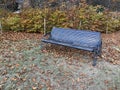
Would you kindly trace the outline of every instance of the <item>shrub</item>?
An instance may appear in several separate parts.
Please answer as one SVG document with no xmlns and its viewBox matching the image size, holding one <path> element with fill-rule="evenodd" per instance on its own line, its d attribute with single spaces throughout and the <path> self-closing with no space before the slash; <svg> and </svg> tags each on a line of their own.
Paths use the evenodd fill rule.
<svg viewBox="0 0 120 90">
<path fill-rule="evenodd" d="M 18 14 L 11 14 L 11 13 L 6 17 L 2 19 L 3 21 L 3 29 L 5 30 L 7 29 L 15 31 L 19 31 L 34 32 L 39 32 L 43 33 L 44 25 L 44 17 L 46 20 L 46 25 L 47 31 L 50 31 L 53 26 L 61 27 L 66 28 L 84 29 L 96 31 L 105 32 L 111 32 L 118 31 L 120 27 L 120 17 L 112 17 L 110 13 L 109 12 L 105 10 L 101 12 L 98 12 L 98 8 L 101 8 L 101 6 L 95 6 L 97 7 L 86 5 L 82 5 L 84 6 L 76 7 L 76 6 L 69 8 L 69 10 L 62 9 L 62 11 L 60 8 L 54 9 L 54 10 L 50 8 L 38 9 L 31 9 L 23 10 L 22 13 Z"/>
<path fill-rule="evenodd" d="M 41 14 L 43 14 L 41 10 L 37 9 L 33 10 L 35 9 L 29 9 L 31 10 L 27 10 L 23 11 L 20 15 L 21 19 L 21 22 L 20 22 L 22 29 L 23 27 L 25 31 L 28 32 L 42 32 L 43 26 L 43 15 Z"/>
</svg>

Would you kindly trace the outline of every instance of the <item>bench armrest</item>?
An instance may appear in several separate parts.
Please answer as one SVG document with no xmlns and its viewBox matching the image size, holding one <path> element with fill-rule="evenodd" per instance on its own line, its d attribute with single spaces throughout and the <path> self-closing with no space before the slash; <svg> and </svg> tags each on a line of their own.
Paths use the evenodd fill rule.
<svg viewBox="0 0 120 90">
<path fill-rule="evenodd" d="M 43 37 L 47 37 L 45 36 L 50 35 L 50 32 L 46 33 Z"/>
<path fill-rule="evenodd" d="M 43 34 L 43 39 L 49 38 L 50 37 L 50 33 L 52 32 L 50 32 L 46 33 L 44 36 Z"/>
</svg>

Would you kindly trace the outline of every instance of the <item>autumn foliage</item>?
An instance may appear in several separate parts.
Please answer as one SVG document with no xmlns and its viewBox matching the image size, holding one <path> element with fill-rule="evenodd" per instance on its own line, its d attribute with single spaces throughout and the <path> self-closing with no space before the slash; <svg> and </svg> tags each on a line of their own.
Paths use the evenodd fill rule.
<svg viewBox="0 0 120 90">
<path fill-rule="evenodd" d="M 108 11 L 105 9 L 103 10 L 105 11 L 98 11 L 99 8 L 103 8 L 105 7 L 99 6 L 95 6 L 86 5 L 86 4 L 78 7 L 74 6 L 68 9 L 65 9 L 65 6 L 63 5 L 59 7 L 54 9 L 50 8 L 38 9 L 30 9 L 24 10 L 19 14 L 11 13 L 7 13 L 7 17 L 2 18 L 2 23 L 4 31 L 5 30 L 19 31 L 32 32 L 41 32 L 42 34 L 44 27 L 44 19 L 46 19 L 46 28 L 49 32 L 53 26 L 59 27 L 70 28 L 81 29 L 85 29 L 89 30 L 98 31 L 106 33 L 107 31 L 107 33 L 111 32 L 118 31 L 120 27 L 120 19 L 119 15 L 115 17 Z"/>
</svg>

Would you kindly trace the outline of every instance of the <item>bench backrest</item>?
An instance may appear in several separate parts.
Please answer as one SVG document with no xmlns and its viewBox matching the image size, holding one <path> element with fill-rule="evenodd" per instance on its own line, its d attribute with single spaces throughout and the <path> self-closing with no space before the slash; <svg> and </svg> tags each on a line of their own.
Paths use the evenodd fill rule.
<svg viewBox="0 0 120 90">
<path fill-rule="evenodd" d="M 59 28 L 53 27 L 52 31 L 51 32 L 51 39 L 61 42 L 63 42 L 75 45 L 80 45 L 80 44 L 84 46 L 86 45 L 87 46 L 94 46 L 100 43 L 101 41 L 101 34 L 99 32 L 95 32 L 86 30 L 81 30 L 69 29 Z"/>
</svg>

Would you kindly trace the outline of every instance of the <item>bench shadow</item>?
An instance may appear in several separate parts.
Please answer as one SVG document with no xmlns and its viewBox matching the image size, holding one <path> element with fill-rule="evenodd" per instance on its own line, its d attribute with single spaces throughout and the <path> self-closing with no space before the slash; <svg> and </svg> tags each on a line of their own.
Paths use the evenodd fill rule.
<svg viewBox="0 0 120 90">
<path fill-rule="evenodd" d="M 52 53 L 55 58 L 64 57 L 68 60 L 71 60 L 69 61 L 74 60 L 75 60 L 83 62 L 91 62 L 93 59 L 93 53 L 88 51 L 77 49 L 64 46 L 57 45 L 51 44 L 46 44 L 43 48 L 43 49 L 41 50 L 46 51 L 42 53 L 49 52 L 47 53 Z"/>
</svg>

